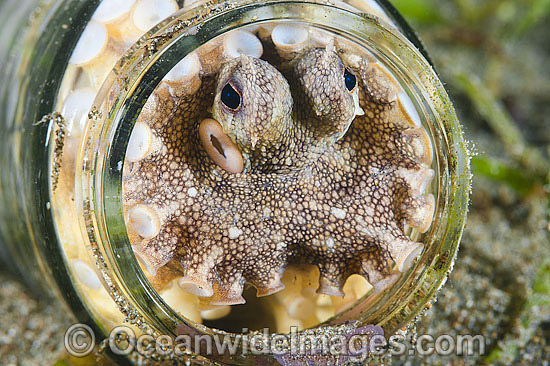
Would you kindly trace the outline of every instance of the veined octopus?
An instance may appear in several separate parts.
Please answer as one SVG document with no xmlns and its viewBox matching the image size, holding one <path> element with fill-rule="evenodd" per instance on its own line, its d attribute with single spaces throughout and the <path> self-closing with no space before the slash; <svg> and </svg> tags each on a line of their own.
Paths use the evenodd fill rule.
<svg viewBox="0 0 550 366">
<path fill-rule="evenodd" d="M 180 277 L 179 287 L 207 299 L 214 305 L 244 303 L 243 286 L 247 283 L 255 287 L 260 297 L 282 290 L 281 275 L 288 265 L 316 265 L 320 271 L 318 293 L 343 297 L 342 286 L 350 275 L 359 274 L 375 285 L 406 269 L 424 247 L 406 236 L 406 225 L 425 231 L 430 226 L 434 207 L 433 195 L 423 193 L 434 173 L 429 167 L 432 154 L 426 131 L 413 123 L 397 97 L 400 89 L 395 80 L 366 52 L 342 43 L 329 42 L 324 48 L 309 44 L 300 49 L 265 52 L 263 58 L 244 55 L 222 58 L 208 65 L 212 69 L 209 73 L 195 71 L 182 85 L 164 83 L 155 91 L 139 117 L 134 132 L 139 141 L 148 141 L 143 153 L 128 152 L 123 185 L 129 235 L 136 251 L 154 273 L 162 267 L 166 278 Z M 264 40 L 264 48 L 274 49 L 270 39 Z"/>
</svg>

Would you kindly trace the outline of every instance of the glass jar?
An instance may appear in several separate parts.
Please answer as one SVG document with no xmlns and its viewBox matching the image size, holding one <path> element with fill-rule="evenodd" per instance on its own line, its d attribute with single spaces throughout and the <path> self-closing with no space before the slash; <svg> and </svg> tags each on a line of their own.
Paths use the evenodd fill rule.
<svg viewBox="0 0 550 366">
<path fill-rule="evenodd" d="M 277 307 L 264 307 L 261 317 L 273 316 L 282 323 L 326 331 L 347 323 L 350 330 L 370 324 L 380 326 L 386 335 L 391 335 L 419 314 L 445 281 L 454 260 L 465 221 L 469 189 L 468 154 L 452 104 L 415 35 L 387 1 L 219 1 L 183 3 L 170 0 L 112 1 L 64 1 L 44 2 L 5 2 L 1 5 L 2 29 L 2 73 L 4 80 L 1 90 L 2 116 L 2 167 L 1 190 L 1 256 L 33 289 L 62 297 L 80 322 L 90 325 L 99 343 L 116 326 L 129 322 L 136 332 L 157 336 L 227 334 L 215 328 L 233 330 L 229 323 L 241 328 L 260 328 L 268 323 L 238 322 L 238 318 L 225 318 L 227 307 L 199 305 L 196 294 L 182 292 L 177 283 L 158 285 L 149 259 L 134 250 L 129 215 L 124 199 L 124 181 L 132 134 L 143 137 L 134 130 L 151 97 L 165 83 L 175 80 L 170 72 L 187 56 L 202 50 L 216 50 L 226 35 L 243 29 L 261 39 L 261 32 L 271 32 L 278 23 L 307 27 L 309 35 L 335 37 L 337 44 L 363 49 L 398 88 L 398 103 L 411 121 L 411 128 L 424 131 L 434 155 L 425 164 L 437 177 L 423 185 L 433 197 L 433 217 L 425 229 L 407 228 L 406 235 L 423 246 L 416 261 L 406 260 L 402 271 L 375 287 L 363 284 L 363 291 L 342 303 L 333 298 L 330 313 L 317 317 L 318 323 L 298 320 L 278 313 L 292 293 L 277 297 Z M 247 355 L 239 345 L 236 357 L 225 354 L 207 354 L 202 362 L 221 361 L 233 364 L 245 364 L 260 359 L 269 364 L 276 362 L 273 354 Z M 202 75 L 226 59 L 221 55 L 208 66 L 202 58 Z M 248 296 L 246 312 L 255 313 L 255 300 Z M 324 299 L 314 295 L 318 304 Z M 234 338 L 243 334 L 227 333 Z M 144 355 L 133 355 L 133 361 Z"/>
</svg>

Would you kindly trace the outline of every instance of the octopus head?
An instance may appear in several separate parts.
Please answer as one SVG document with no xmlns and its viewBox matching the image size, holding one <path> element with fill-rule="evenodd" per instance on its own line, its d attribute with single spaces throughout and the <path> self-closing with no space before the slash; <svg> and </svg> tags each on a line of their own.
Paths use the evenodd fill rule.
<svg viewBox="0 0 550 366">
<path fill-rule="evenodd" d="M 358 89 L 356 76 L 329 46 L 323 49 L 312 48 L 304 51 L 288 66 L 285 75 L 266 61 L 243 55 L 224 64 L 218 76 L 213 111 L 213 117 L 221 126 L 225 135 L 233 142 L 243 154 L 245 167 L 269 171 L 298 170 L 315 162 L 326 148 L 344 136 L 356 115 L 363 114 L 358 102 Z"/>
<path fill-rule="evenodd" d="M 292 99 L 288 83 L 277 69 L 265 61 L 243 55 L 224 64 L 218 77 L 213 112 L 213 116 L 221 125 L 224 131 L 244 153 L 249 153 L 261 146 L 271 145 L 280 143 L 286 138 L 291 117 Z"/>
<path fill-rule="evenodd" d="M 323 49 L 315 48 L 306 51 L 293 62 L 291 81 L 293 79 L 292 88 L 293 94 L 299 101 L 301 107 L 295 110 L 295 119 L 304 122 L 310 133 L 321 138 L 330 138 L 335 141 L 341 138 L 349 127 L 355 116 L 363 114 L 358 101 L 358 87 L 357 78 L 351 69 L 346 67 L 330 45 Z"/>
</svg>

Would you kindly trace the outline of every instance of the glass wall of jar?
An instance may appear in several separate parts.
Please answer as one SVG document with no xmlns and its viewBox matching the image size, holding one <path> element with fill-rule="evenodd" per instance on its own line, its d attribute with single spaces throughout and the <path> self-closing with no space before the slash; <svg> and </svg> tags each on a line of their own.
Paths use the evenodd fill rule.
<svg viewBox="0 0 550 366">
<path fill-rule="evenodd" d="M 100 3 L 64 1 L 41 5 L 25 28 L 14 19 L 11 48 L 2 62 L 3 74 L 11 77 L 2 89 L 3 117 L 3 169 L 14 173 L 2 178 L 2 234 L 7 256 L 31 283 L 44 285 L 62 295 L 80 320 L 93 326 L 97 334 L 107 335 L 112 328 L 129 320 L 136 332 L 154 334 L 217 334 L 219 329 L 239 333 L 241 328 L 258 329 L 269 326 L 274 332 L 288 332 L 288 327 L 327 329 L 348 320 L 354 325 L 377 324 L 389 335 L 418 314 L 443 283 L 456 253 L 466 214 L 469 173 L 460 128 L 448 97 L 412 33 L 386 2 L 360 1 L 309 3 L 299 1 L 179 3 L 171 0 L 105 1 Z M 325 293 L 316 294 L 320 270 L 288 267 L 281 279 L 286 289 L 262 298 L 245 289 L 245 306 L 226 296 L 215 302 L 207 284 L 186 277 L 177 261 L 156 261 L 158 251 L 143 249 L 166 225 L 166 213 L 143 198 L 131 200 L 126 192 L 154 196 L 148 185 L 159 185 L 158 180 L 141 180 L 138 187 L 125 184 L 151 153 L 165 148 L 153 123 L 174 97 L 199 103 L 198 92 L 212 82 L 203 99 L 214 97 L 216 77 L 223 65 L 238 57 L 264 58 L 283 70 L 287 62 L 309 48 L 333 49 L 347 67 L 343 86 L 365 65 L 377 85 L 390 90 L 377 96 L 394 106 L 392 116 L 409 124 L 398 137 L 406 140 L 418 159 L 417 174 L 405 177 L 424 205 L 409 216 L 404 232 L 412 244 L 382 279 L 367 281 L 366 276 L 352 275 L 340 290 L 327 285 Z M 173 202 L 201 195 L 200 187 L 191 186 Z M 229 240 L 238 239 L 245 231 L 239 225 L 227 229 Z M 233 363 L 246 363 L 249 359 L 217 354 L 216 358 Z M 354 116 L 371 112 L 362 100 L 357 101 Z M 346 217 L 346 208 L 328 208 L 336 220 Z M 242 197 L 231 196 L 230 205 Z"/>
</svg>

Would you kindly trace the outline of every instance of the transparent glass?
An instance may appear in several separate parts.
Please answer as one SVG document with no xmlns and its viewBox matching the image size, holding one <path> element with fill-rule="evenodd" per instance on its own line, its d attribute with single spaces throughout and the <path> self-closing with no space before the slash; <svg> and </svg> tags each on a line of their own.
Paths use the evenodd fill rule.
<svg viewBox="0 0 550 366">
<path fill-rule="evenodd" d="M 14 42 L 2 63 L 2 75 L 12 75 L 1 91 L 3 118 L 2 170 L 14 172 L 1 178 L 2 217 L 0 224 L 6 258 L 13 263 L 29 282 L 57 292 L 81 321 L 92 325 L 97 334 L 108 334 L 111 328 L 127 320 L 138 330 L 152 335 L 217 334 L 218 330 L 201 326 L 181 316 L 167 304 L 151 284 L 134 254 L 127 234 L 122 197 L 123 163 L 132 129 L 143 105 L 166 74 L 185 56 L 216 37 L 246 26 L 264 24 L 271 21 L 299 23 L 330 32 L 370 51 L 397 79 L 413 103 L 430 138 L 434 152 L 433 168 L 436 177 L 430 187 L 437 200 L 434 219 L 427 233 L 411 232 L 412 239 L 424 242 L 425 248 L 419 259 L 391 285 L 381 291 L 371 291 L 352 307 L 328 320 L 323 326 L 333 326 L 349 320 L 358 321 L 357 325 L 377 324 L 389 335 L 401 328 L 418 315 L 443 284 L 453 263 L 466 217 L 470 177 L 467 152 L 460 127 L 448 96 L 414 35 L 387 2 L 356 1 L 321 4 L 302 1 L 246 1 L 198 3 L 191 8 L 184 8 L 156 25 L 132 45 L 101 82 L 90 111 L 74 147 L 62 147 L 73 156 L 72 164 L 60 159 L 56 152 L 59 148 L 61 125 L 53 111 L 63 112 L 64 85 L 71 77 L 69 60 L 76 43 L 99 3 L 94 1 L 59 1 L 42 7 L 29 26 L 14 33 L 27 35 L 23 42 Z M 84 286 L 74 263 L 84 264 L 92 266 L 101 286 Z M 237 359 L 225 354 L 208 357 L 232 364 L 246 364 L 258 358 L 275 363 L 272 355 L 251 355 Z M 361 5 L 379 17 L 360 13 Z"/>
</svg>

